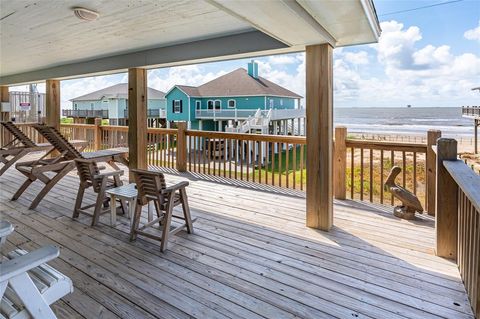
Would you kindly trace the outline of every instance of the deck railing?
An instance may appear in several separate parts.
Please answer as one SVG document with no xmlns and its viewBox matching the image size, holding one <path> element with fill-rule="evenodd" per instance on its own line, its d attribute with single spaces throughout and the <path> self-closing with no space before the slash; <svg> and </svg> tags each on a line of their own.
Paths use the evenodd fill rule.
<svg viewBox="0 0 480 319">
<path fill-rule="evenodd" d="M 147 161 L 150 166 L 160 166 L 177 169 L 179 165 L 189 172 L 263 184 L 304 191 L 306 182 L 306 138 L 301 136 L 264 135 L 186 130 L 182 134 L 179 140 L 178 129 L 147 128 Z M 399 180 L 400 184 L 419 196 L 429 213 L 434 214 L 435 182 L 435 161 L 429 154 L 440 132 L 435 132 L 427 138 L 429 143 L 405 143 L 382 141 L 360 140 L 347 137 L 346 128 L 336 128 L 335 144 L 334 174 L 335 198 L 340 199 L 348 198 L 386 204 L 396 204 L 392 196 L 384 190 L 383 184 L 392 166 L 397 164 L 403 170 Z M 128 126 L 101 125 L 101 119 L 96 119 L 96 124 L 61 124 L 61 132 L 69 139 L 88 140 L 87 150 L 92 150 L 128 146 Z M 36 131 L 28 125 L 22 123 L 21 128 L 30 136 L 38 137 Z"/>
<path fill-rule="evenodd" d="M 467 116 L 477 117 L 480 118 L 480 106 L 462 106 L 462 115 Z"/>
<path fill-rule="evenodd" d="M 384 189 L 383 185 L 392 167 L 397 165 L 403 170 L 397 181 L 401 186 L 409 190 L 419 197 L 426 211 L 431 215 L 435 214 L 434 204 L 435 188 L 435 161 L 431 149 L 440 135 L 440 131 L 430 131 L 427 135 L 427 143 L 404 143 L 385 141 L 362 140 L 347 138 L 347 130 L 343 127 L 337 127 L 335 131 L 334 176 L 335 196 L 338 200 L 347 198 L 384 204 L 388 203 L 392 205 L 397 204 L 393 196 Z"/>
<path fill-rule="evenodd" d="M 92 151 L 98 148 L 95 144 L 96 137 L 97 125 L 91 124 L 60 124 L 60 130 L 61 134 L 69 140 L 82 140 L 87 141 L 87 145 L 84 151 Z"/>
<path fill-rule="evenodd" d="M 192 172 L 252 182 L 295 189 L 304 190 L 306 176 L 305 171 L 305 147 L 306 141 L 305 137 L 291 136 L 261 135 L 218 132 L 198 131 L 188 130 L 186 134 L 187 138 L 187 169 Z"/>
<path fill-rule="evenodd" d="M 480 176 L 476 175 L 463 161 L 457 158 L 457 142 L 452 139 L 442 139 L 438 140 L 437 159 L 437 207 L 436 230 L 437 234 L 436 253 L 440 256 L 455 259 L 457 264 L 472 306 L 473 311 L 480 319 Z"/>
<path fill-rule="evenodd" d="M 151 166 L 172 168 L 174 169 L 176 168 L 177 146 L 177 137 L 178 131 L 177 129 L 155 128 L 147 128 L 147 164 Z"/>
</svg>

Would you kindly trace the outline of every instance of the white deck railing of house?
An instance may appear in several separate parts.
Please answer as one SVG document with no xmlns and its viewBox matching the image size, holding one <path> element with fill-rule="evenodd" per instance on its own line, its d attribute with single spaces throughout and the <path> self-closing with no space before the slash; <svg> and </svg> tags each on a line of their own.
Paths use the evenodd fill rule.
<svg viewBox="0 0 480 319">
<path fill-rule="evenodd" d="M 258 109 L 240 110 L 242 109 L 221 109 L 219 110 L 196 110 L 196 118 L 199 119 L 227 120 L 245 120 L 250 117 L 254 116 Z M 270 120 L 278 120 L 285 119 L 298 118 L 305 117 L 305 109 L 272 109 Z M 270 110 L 262 110 L 262 116 L 266 116 Z"/>
</svg>

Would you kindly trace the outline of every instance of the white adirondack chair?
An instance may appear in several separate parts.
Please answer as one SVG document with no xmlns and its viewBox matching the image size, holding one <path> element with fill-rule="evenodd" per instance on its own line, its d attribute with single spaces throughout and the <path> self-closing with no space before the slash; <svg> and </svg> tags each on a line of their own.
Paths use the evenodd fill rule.
<svg viewBox="0 0 480 319">
<path fill-rule="evenodd" d="M 52 246 L 45 246 L 31 252 L 19 249 L 11 252 L 3 257 L 0 266 L 0 318 L 17 319 L 30 318 L 47 319 L 56 318 L 49 305 L 73 291 L 73 285 L 70 279 L 45 263 L 59 256 L 59 248 Z M 4 221 L 0 221 L 0 243 L 5 242 L 5 237 L 13 231 L 13 226 L 8 222 Z"/>
</svg>

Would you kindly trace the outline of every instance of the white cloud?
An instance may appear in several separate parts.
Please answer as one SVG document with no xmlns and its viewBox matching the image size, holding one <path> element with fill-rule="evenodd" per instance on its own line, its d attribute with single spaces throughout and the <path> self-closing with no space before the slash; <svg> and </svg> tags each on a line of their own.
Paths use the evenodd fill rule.
<svg viewBox="0 0 480 319">
<path fill-rule="evenodd" d="M 435 46 L 431 45 L 417 46 L 422 37 L 419 27 L 414 26 L 406 27 L 397 21 L 388 21 L 381 24 L 383 32 L 378 44 L 370 45 L 376 52 L 378 63 L 370 63 L 359 72 L 355 65 L 350 65 L 346 56 L 348 49 L 344 49 L 337 57 L 334 65 L 335 87 L 335 96 L 337 104 L 351 106 L 354 100 L 359 106 L 399 106 L 409 104 L 428 106 L 457 106 L 464 101 L 475 101 L 470 89 L 476 85 L 480 76 L 480 56 L 470 53 L 465 53 L 457 55 L 452 54 L 448 45 Z"/>
<path fill-rule="evenodd" d="M 369 63 L 369 59 L 368 54 L 366 51 L 360 51 L 355 53 L 353 52 L 346 52 L 344 55 L 345 60 L 353 64 L 360 65 L 365 65 Z"/>
<path fill-rule="evenodd" d="M 268 61 L 272 64 L 278 65 L 293 64 L 297 62 L 299 62 L 298 61 L 295 56 L 289 55 L 277 55 L 273 56 L 268 57 Z"/>
<path fill-rule="evenodd" d="M 61 104 L 62 108 L 71 108 L 71 104 L 70 99 L 108 87 L 119 83 L 123 83 L 127 82 L 127 74 L 118 74 L 114 75 L 98 76 L 85 78 L 70 80 L 66 80 L 61 82 Z"/>
<path fill-rule="evenodd" d="M 175 85 L 186 85 L 197 86 L 212 80 L 228 72 L 224 71 L 215 72 L 205 72 L 197 65 L 189 65 L 187 66 L 182 66 L 169 68 L 167 75 L 163 75 L 160 70 L 152 70 L 148 72 L 148 86 L 164 92 L 166 92 Z"/>
<path fill-rule="evenodd" d="M 464 34 L 464 37 L 469 40 L 476 40 L 480 41 L 480 20 L 479 23 L 477 27 L 466 31 Z"/>
</svg>

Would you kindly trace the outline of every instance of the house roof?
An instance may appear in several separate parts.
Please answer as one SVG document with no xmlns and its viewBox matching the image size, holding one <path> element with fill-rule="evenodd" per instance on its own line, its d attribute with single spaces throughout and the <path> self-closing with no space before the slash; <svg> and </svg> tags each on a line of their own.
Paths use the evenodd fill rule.
<svg viewBox="0 0 480 319">
<path fill-rule="evenodd" d="M 303 97 L 279 85 L 259 76 L 256 78 L 251 77 L 244 68 L 240 68 L 217 78 L 200 86 L 196 87 L 180 85 L 175 85 L 191 97 L 212 97 L 235 96 L 254 96 L 259 95 L 276 96 L 297 98 L 301 98 Z"/>
<path fill-rule="evenodd" d="M 179 88 L 181 90 L 185 93 L 190 96 L 200 96 L 200 94 L 198 90 L 198 87 L 189 86 L 183 85 L 176 85 L 175 87 Z M 168 95 L 168 92 L 167 93 Z"/>
<path fill-rule="evenodd" d="M 100 100 L 105 97 L 108 98 L 123 98 L 128 99 L 128 83 L 121 83 L 108 87 L 104 88 L 100 90 L 96 91 L 71 99 L 70 101 L 87 101 Z M 165 99 L 165 93 L 154 89 L 149 87 L 147 93 L 148 99 Z"/>
</svg>

